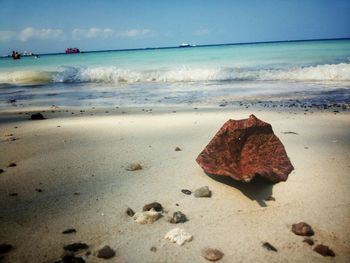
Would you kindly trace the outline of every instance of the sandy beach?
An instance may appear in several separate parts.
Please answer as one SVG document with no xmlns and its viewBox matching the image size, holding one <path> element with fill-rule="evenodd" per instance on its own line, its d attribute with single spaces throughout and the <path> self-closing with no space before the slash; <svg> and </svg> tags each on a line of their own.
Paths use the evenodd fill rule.
<svg viewBox="0 0 350 263">
<path fill-rule="evenodd" d="M 0 168 L 4 170 L 0 175 L 0 243 L 12 244 L 13 248 L 0 262 L 55 262 L 63 255 L 63 246 L 76 242 L 88 243 L 89 248 L 75 254 L 83 257 L 86 262 L 104 262 L 95 255 L 101 247 L 108 245 L 116 251 L 116 256 L 109 262 L 208 262 L 200 255 L 204 247 L 217 248 L 225 254 L 220 262 L 350 262 L 350 196 L 348 192 L 350 184 L 350 114 L 345 111 L 338 114 L 318 111 L 306 114 L 300 110 L 269 111 L 265 109 L 199 108 L 142 108 L 76 109 L 48 109 L 42 114 L 48 119 L 30 122 L 28 114 L 4 110 L 0 115 L 1 147 Z M 271 124 L 276 135 L 280 138 L 295 169 L 287 181 L 273 185 L 259 181 L 248 184 L 237 183 L 229 179 L 221 182 L 206 175 L 194 160 L 227 119 L 246 119 L 251 113 Z M 324 257 L 313 251 L 311 246 L 303 241 L 304 237 L 295 235 L 291 230 L 292 223 L 307 222 L 315 230 L 314 243 L 328 245 L 337 254 L 335 258 Z M 165 211 L 162 218 L 151 224 L 139 225 L 124 212 L 129 207 L 136 211 L 142 211 L 142 206 L 155 201 L 161 203 Z M 194 236 L 193 240 L 181 246 L 164 239 L 165 234 L 177 226 Z M 208 186 L 212 193 L 211 198 L 198 198 L 182 193 L 181 189 L 194 190 L 202 186 Z M 174 225 L 168 222 L 167 217 L 179 210 L 187 216 L 188 222 Z M 125 169 L 130 163 L 140 163 L 144 169 L 130 172 Z M 267 250 L 261 245 L 267 241 L 276 248 L 277 252 Z M 70 228 L 76 229 L 76 233 L 65 235 L 60 232 Z M 276 201 L 265 201 L 272 195 Z M 175 147 L 179 147 L 182 151 L 174 151 Z M 15 167 L 7 167 L 14 162 Z"/>
</svg>

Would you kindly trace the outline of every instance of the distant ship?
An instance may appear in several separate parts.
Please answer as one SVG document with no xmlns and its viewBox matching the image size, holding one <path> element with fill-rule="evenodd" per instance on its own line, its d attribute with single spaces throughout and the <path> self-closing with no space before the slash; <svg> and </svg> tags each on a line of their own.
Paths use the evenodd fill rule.
<svg viewBox="0 0 350 263">
<path fill-rule="evenodd" d="M 21 54 L 21 56 L 32 56 L 35 55 L 31 52 L 27 51 L 23 51 Z"/>
<path fill-rule="evenodd" d="M 65 52 L 66 54 L 79 53 L 80 53 L 80 50 L 77 48 L 67 48 Z"/>
<path fill-rule="evenodd" d="M 185 47 L 191 47 L 191 45 L 187 43 L 182 43 L 182 44 L 178 46 L 182 48 Z"/>
</svg>

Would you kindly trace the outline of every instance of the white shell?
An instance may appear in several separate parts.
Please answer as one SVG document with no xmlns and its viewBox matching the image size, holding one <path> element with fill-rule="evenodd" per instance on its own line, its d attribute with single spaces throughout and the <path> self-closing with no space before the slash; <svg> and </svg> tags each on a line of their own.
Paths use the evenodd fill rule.
<svg viewBox="0 0 350 263">
<path fill-rule="evenodd" d="M 161 213 L 158 212 L 153 209 L 149 210 L 151 211 L 138 212 L 133 216 L 133 220 L 134 219 L 136 223 L 143 224 L 151 224 L 153 223 L 161 217 Z"/>
<path fill-rule="evenodd" d="M 183 245 L 186 241 L 189 242 L 192 240 L 193 236 L 183 230 L 184 229 L 178 228 L 174 228 L 167 233 L 164 238 L 170 240 L 170 241 L 175 243 L 175 242 L 179 245 Z"/>
</svg>

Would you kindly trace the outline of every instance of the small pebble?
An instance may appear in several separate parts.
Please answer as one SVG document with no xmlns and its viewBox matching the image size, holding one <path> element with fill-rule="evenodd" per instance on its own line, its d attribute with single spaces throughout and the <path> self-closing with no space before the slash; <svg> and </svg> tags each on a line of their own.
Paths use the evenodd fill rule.
<svg viewBox="0 0 350 263">
<path fill-rule="evenodd" d="M 181 148 L 177 147 L 176 146 L 175 151 L 181 151 Z"/>
<path fill-rule="evenodd" d="M 162 212 L 163 210 L 163 208 L 161 204 L 157 202 L 155 202 L 148 204 L 144 205 L 143 210 L 144 211 L 151 211 L 149 210 L 153 209 L 158 212 Z"/>
<path fill-rule="evenodd" d="M 11 163 L 7 166 L 10 167 L 16 167 L 17 166 L 16 163 Z"/>
<path fill-rule="evenodd" d="M 314 234 L 314 232 L 311 226 L 306 223 L 302 222 L 300 222 L 300 223 L 292 225 L 292 232 L 296 234 L 296 235 L 307 236 L 313 236 Z"/>
<path fill-rule="evenodd" d="M 65 230 L 61 233 L 63 234 L 67 234 L 76 233 L 76 230 L 74 228 L 70 228 Z"/>
<path fill-rule="evenodd" d="M 141 164 L 137 163 L 132 163 L 134 164 L 130 164 L 125 168 L 127 171 L 131 171 L 142 170 L 143 166 L 142 168 Z"/>
<path fill-rule="evenodd" d="M 217 261 L 221 259 L 224 255 L 224 253 L 217 249 L 207 248 L 206 248 L 202 250 L 202 256 L 209 261 Z"/>
<path fill-rule="evenodd" d="M 310 246 L 314 245 L 314 242 L 312 238 L 306 238 L 302 241 L 305 243 L 309 244 Z"/>
<path fill-rule="evenodd" d="M 98 252 L 97 256 L 98 258 L 109 259 L 115 256 L 115 251 L 107 245 L 105 246 L 101 249 Z"/>
<path fill-rule="evenodd" d="M 335 253 L 327 246 L 320 244 L 321 245 L 317 245 L 313 250 L 318 253 L 322 255 L 322 256 L 326 256 L 335 257 Z"/>
<path fill-rule="evenodd" d="M 157 251 L 157 248 L 153 246 L 153 247 L 150 248 L 150 251 L 155 252 Z"/>
<path fill-rule="evenodd" d="M 270 251 L 278 252 L 277 251 L 277 249 L 269 243 L 268 242 L 264 242 L 262 245 L 264 248 Z"/>
<path fill-rule="evenodd" d="M 66 246 L 64 246 L 64 250 L 70 251 L 72 252 L 76 252 L 83 249 L 87 249 L 88 247 L 88 245 L 84 243 L 74 243 Z"/>
<path fill-rule="evenodd" d="M 32 114 L 30 118 L 30 120 L 41 120 L 45 119 L 43 115 L 40 113 L 34 113 L 36 114 Z"/>
<path fill-rule="evenodd" d="M 201 197 L 211 197 L 211 192 L 208 187 L 209 186 L 204 186 L 200 188 L 199 188 L 194 191 L 194 196 L 198 198 Z"/>
<path fill-rule="evenodd" d="M 39 188 L 38 188 L 34 190 L 38 192 L 40 193 L 44 191 L 43 190 Z"/>
<path fill-rule="evenodd" d="M 128 216 L 133 217 L 135 213 L 131 208 L 127 208 L 126 213 Z"/>
<path fill-rule="evenodd" d="M 4 170 L 2 169 L 0 169 L 0 174 L 4 172 Z"/>
<path fill-rule="evenodd" d="M 187 221 L 187 219 L 186 215 L 181 212 L 182 211 L 176 211 L 178 212 L 174 212 L 173 216 L 170 221 L 170 223 L 176 224 L 181 223 L 183 223 Z"/>
<path fill-rule="evenodd" d="M 18 196 L 18 193 L 10 193 L 9 196 Z"/>
<path fill-rule="evenodd" d="M 192 193 L 190 190 L 186 189 L 182 189 L 181 192 L 187 195 L 191 195 Z"/>
</svg>

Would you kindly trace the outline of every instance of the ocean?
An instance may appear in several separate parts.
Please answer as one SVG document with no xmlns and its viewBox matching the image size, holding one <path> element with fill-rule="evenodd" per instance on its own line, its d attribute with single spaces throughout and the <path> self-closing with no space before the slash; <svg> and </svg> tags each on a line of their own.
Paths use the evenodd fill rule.
<svg viewBox="0 0 350 263">
<path fill-rule="evenodd" d="M 60 54 L 23 57 L 19 60 L 8 58 L 0 58 L 0 109 L 7 109 L 11 107 L 31 108 L 35 107 L 62 106 L 82 107 L 95 106 L 132 106 L 155 105 L 163 106 L 190 105 L 228 106 L 250 101 L 256 103 L 273 102 L 281 106 L 296 102 L 323 105 L 350 103 L 350 39 L 337 40 L 298 41 L 202 46 L 183 48 L 168 48 L 97 52 L 87 52 L 76 54 Z"/>
</svg>

